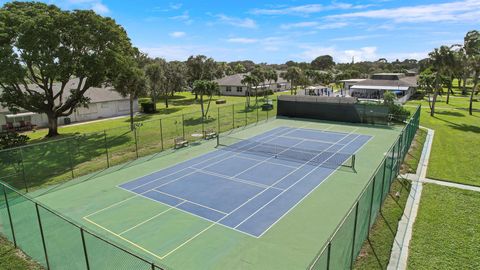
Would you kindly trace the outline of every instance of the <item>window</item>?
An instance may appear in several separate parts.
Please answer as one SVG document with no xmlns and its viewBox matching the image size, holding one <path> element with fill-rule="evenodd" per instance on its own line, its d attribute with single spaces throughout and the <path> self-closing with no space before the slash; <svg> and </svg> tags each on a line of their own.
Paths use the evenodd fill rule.
<svg viewBox="0 0 480 270">
<path fill-rule="evenodd" d="M 281 89 L 282 87 L 282 85 L 281 84 L 277 84 L 277 89 Z"/>
<path fill-rule="evenodd" d="M 226 92 L 231 92 L 232 90 L 231 91 L 231 86 L 226 86 Z"/>
<path fill-rule="evenodd" d="M 239 86 L 237 86 L 236 89 L 237 92 L 242 92 L 243 91 L 243 87 Z"/>
</svg>

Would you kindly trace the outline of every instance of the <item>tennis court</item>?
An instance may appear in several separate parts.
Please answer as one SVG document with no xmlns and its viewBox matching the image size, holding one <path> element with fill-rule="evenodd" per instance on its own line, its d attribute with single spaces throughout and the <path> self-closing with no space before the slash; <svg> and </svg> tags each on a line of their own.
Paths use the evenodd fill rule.
<svg viewBox="0 0 480 270">
<path fill-rule="evenodd" d="M 400 133 L 401 127 L 385 127 L 295 119 L 278 119 L 221 135 L 218 142 L 213 139 L 198 145 L 149 157 L 96 174 L 94 178 L 77 179 L 77 183 L 36 193 L 36 199 L 81 224 L 86 228 L 159 265 L 174 269 L 306 269 L 346 214 Z M 122 265 L 123 259 L 115 264 Z"/>
<path fill-rule="evenodd" d="M 136 194 L 174 208 L 255 237 L 260 237 L 284 215 L 330 175 L 335 170 L 347 162 L 371 137 L 366 135 L 281 127 L 246 140 L 241 140 L 218 150 L 123 184 L 120 187 Z"/>
</svg>

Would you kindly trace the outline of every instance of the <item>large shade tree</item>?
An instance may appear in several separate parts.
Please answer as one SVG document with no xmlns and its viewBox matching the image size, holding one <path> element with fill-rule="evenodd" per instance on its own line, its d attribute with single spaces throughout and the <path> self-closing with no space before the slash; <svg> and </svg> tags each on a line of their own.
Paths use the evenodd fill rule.
<svg viewBox="0 0 480 270">
<path fill-rule="evenodd" d="M 195 81 L 200 80 L 213 80 L 221 76 L 217 71 L 218 67 L 217 63 L 213 59 L 208 57 L 204 55 L 199 55 L 195 56 L 191 56 L 187 59 L 186 63 L 187 71 L 187 77 L 186 79 L 189 87 L 193 89 L 193 85 Z M 196 93 L 196 100 L 198 96 Z"/>
<path fill-rule="evenodd" d="M 212 81 L 204 80 L 198 80 L 194 82 L 192 91 L 199 96 L 202 115 L 202 119 L 208 118 L 207 117 L 212 99 L 213 96 L 218 93 L 219 87 L 219 86 L 216 82 Z M 207 108 L 204 107 L 204 96 L 207 96 L 208 98 L 207 104 Z"/>
<path fill-rule="evenodd" d="M 132 46 L 124 29 L 109 18 L 102 17 L 91 11 L 80 10 L 70 11 L 64 11 L 55 6 L 36 2 L 12 2 L 4 5 L 0 10 L 0 86 L 2 90 L 0 97 L 1 104 L 14 112 L 24 110 L 44 114 L 48 117 L 49 128 L 48 137 L 56 136 L 58 132 L 58 118 L 68 116 L 81 106 L 87 106 L 89 99 L 85 97 L 86 91 L 93 87 L 99 87 L 113 80 L 116 76 L 116 68 L 124 56 L 133 54 Z M 72 78 L 76 78 L 79 82 L 73 87 L 68 83 Z"/>
<path fill-rule="evenodd" d="M 165 75 L 165 71 L 164 66 L 166 65 L 159 62 L 161 61 L 156 61 L 145 66 L 145 74 L 147 79 L 149 92 L 156 111 L 156 105 L 157 99 L 160 94 L 163 85 L 165 85 L 166 78 Z M 168 109 L 168 102 L 166 102 L 166 106 Z M 165 62 L 162 58 L 163 62 Z"/>
</svg>

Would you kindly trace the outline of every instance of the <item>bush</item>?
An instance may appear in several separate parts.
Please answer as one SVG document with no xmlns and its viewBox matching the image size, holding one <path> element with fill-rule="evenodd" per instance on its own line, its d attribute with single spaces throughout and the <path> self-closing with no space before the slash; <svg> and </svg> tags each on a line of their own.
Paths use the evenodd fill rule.
<svg viewBox="0 0 480 270">
<path fill-rule="evenodd" d="M 27 142 L 30 138 L 28 136 L 19 134 L 14 132 L 9 132 L 5 133 L 1 133 L 0 136 L 0 150 L 26 145 Z"/>
<path fill-rule="evenodd" d="M 140 103 L 141 107 L 142 107 L 142 111 L 145 113 L 155 113 L 156 110 L 155 105 L 153 102 L 149 101 L 149 102 Z"/>
<path fill-rule="evenodd" d="M 386 92 L 384 95 L 384 104 L 388 106 L 389 108 L 389 114 L 391 114 L 395 120 L 404 121 L 410 116 L 410 112 L 404 108 L 403 107 L 402 105 L 398 104 L 395 103 L 396 99 L 396 95 L 390 92 Z"/>
</svg>

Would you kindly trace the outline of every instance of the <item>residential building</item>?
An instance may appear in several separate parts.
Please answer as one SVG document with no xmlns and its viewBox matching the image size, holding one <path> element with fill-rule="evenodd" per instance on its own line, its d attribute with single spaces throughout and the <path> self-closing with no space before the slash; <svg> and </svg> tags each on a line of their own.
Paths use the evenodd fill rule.
<svg viewBox="0 0 480 270">
<path fill-rule="evenodd" d="M 242 84 L 243 77 L 249 73 L 238 73 L 240 74 L 229 75 L 215 81 L 219 84 L 220 94 L 230 96 L 246 96 L 248 92 L 248 88 L 246 84 Z M 283 91 L 290 90 L 290 83 L 281 77 L 279 71 L 277 71 L 278 78 L 277 82 L 273 81 L 270 82 L 267 80 L 259 85 L 256 93 L 261 94 L 266 90 L 270 90 L 274 92 L 278 92 Z M 250 95 L 254 95 L 255 90 L 252 88 Z"/>
<path fill-rule="evenodd" d="M 388 91 L 394 93 L 400 103 L 405 103 L 415 92 L 417 88 L 417 76 L 411 74 L 408 76 L 402 73 L 380 73 L 371 75 L 370 79 L 359 81 L 349 88 L 349 96 L 365 99 L 383 99 L 384 93 Z"/>
<path fill-rule="evenodd" d="M 129 114 L 129 97 L 124 97 L 117 92 L 111 87 L 92 87 L 87 90 L 84 96 L 90 99 L 88 107 L 82 107 L 75 109 L 71 115 L 59 118 L 59 125 L 71 122 L 78 122 L 89 121 L 98 119 L 115 117 Z M 0 124 L 5 130 L 5 126 L 13 126 L 17 128 L 22 124 L 28 123 L 40 127 L 46 127 L 48 124 L 48 119 L 46 115 L 32 112 L 24 111 L 14 114 L 7 109 L 0 106 Z M 76 89 L 80 80 L 76 79 L 72 79 L 67 85 L 63 95 L 63 101 L 70 95 L 69 89 Z M 54 83 L 53 89 L 57 94 L 60 89 L 61 83 Z M 134 111 L 138 112 L 138 101 L 134 100 Z M 44 91 L 32 85 L 28 87 L 37 91 Z"/>
</svg>

